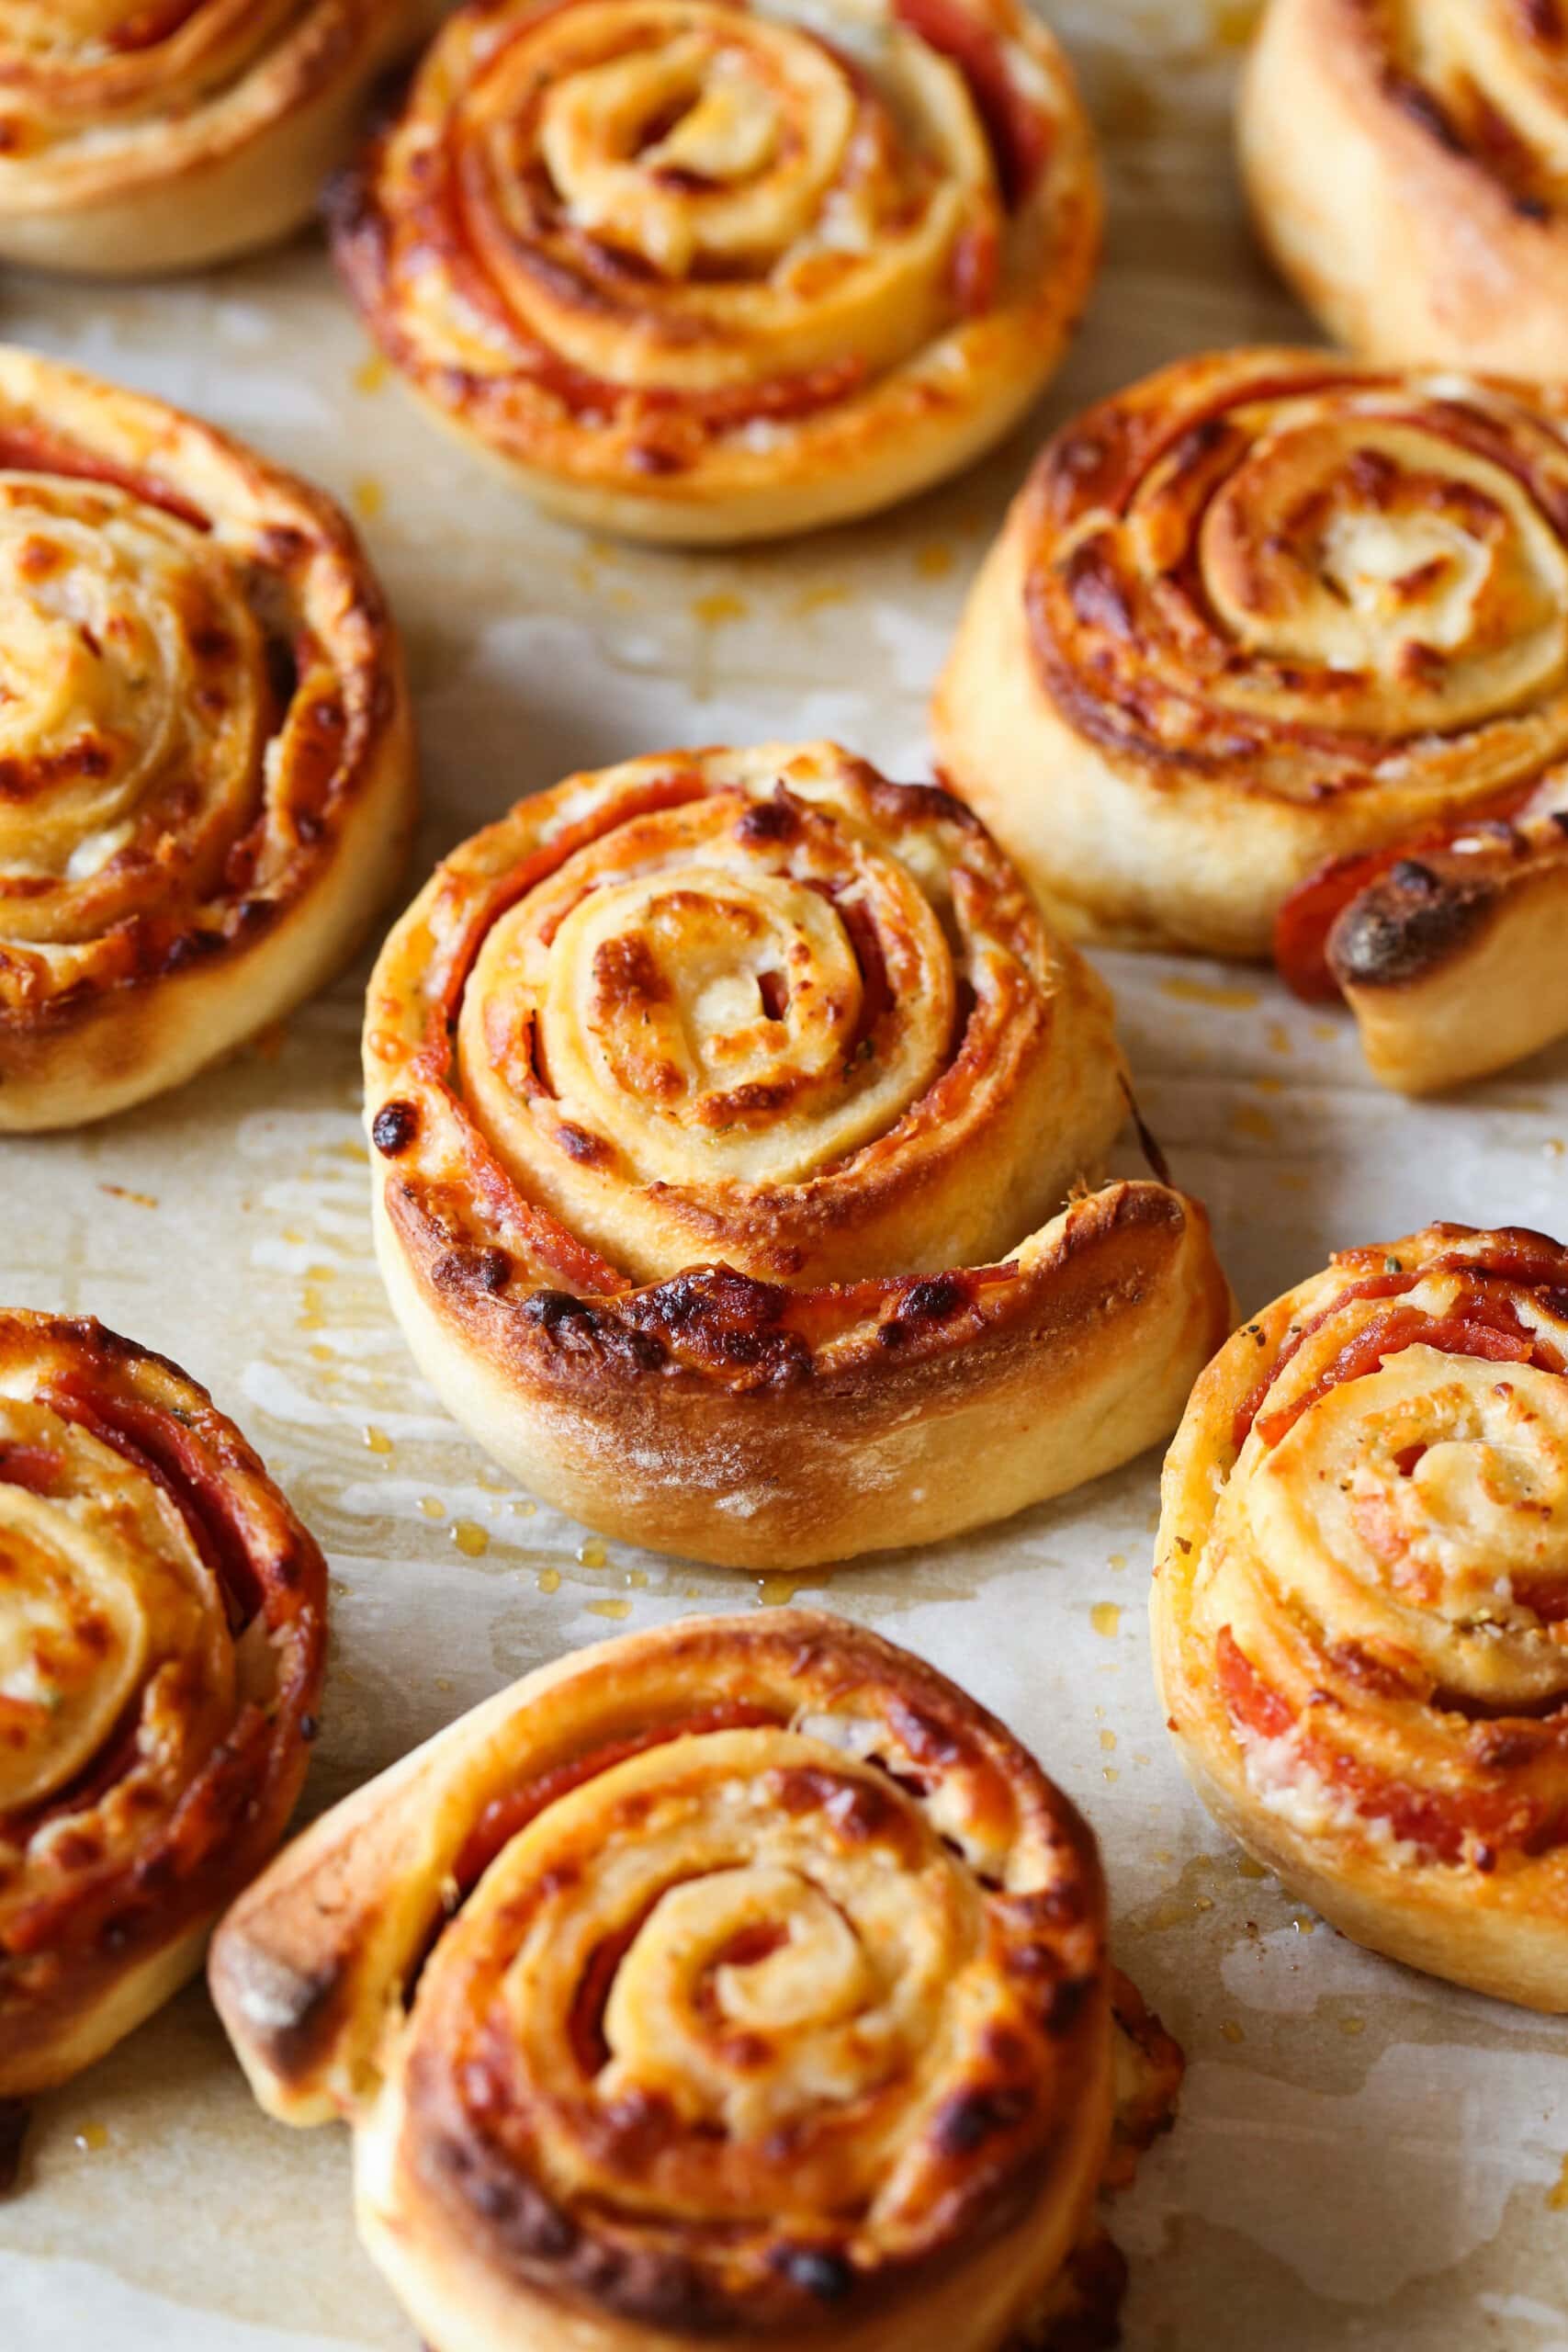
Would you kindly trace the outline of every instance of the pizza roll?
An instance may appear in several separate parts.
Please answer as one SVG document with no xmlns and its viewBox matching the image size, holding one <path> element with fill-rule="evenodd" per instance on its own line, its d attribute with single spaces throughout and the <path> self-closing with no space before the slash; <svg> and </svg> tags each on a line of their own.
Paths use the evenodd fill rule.
<svg viewBox="0 0 1568 2352">
<path fill-rule="evenodd" d="M 413 816 L 415 773 L 399 639 L 348 522 L 327 498 L 197 419 L 28 353 L 0 347 L 0 630 L 7 650 L 0 723 L 0 1131 L 60 1127 L 102 1117 L 181 1081 L 295 1006 L 349 960 L 401 870 Z"/>
<path fill-rule="evenodd" d="M 1193 1374 L 1228 1326 L 1229 1303 L 1201 1210 L 1161 1182 L 1086 1186 L 1129 1112 L 1109 993 L 1077 956 L 1052 940 L 1022 885 L 975 819 L 942 791 L 891 784 L 834 745 L 669 752 L 575 778 L 522 803 L 451 854 L 389 936 L 370 984 L 365 1045 L 378 1251 L 393 1306 L 422 1366 L 454 1415 L 534 1490 L 599 1529 L 645 1544 L 731 1566 L 817 1566 L 869 1549 L 925 1541 L 1003 1515 L 1122 1462 L 1172 1427 Z"/>
<path fill-rule="evenodd" d="M 1241 1843 L 1350 1938 L 1430 1973 L 1541 2010 L 1568 2010 L 1568 1250 L 1533 1232 L 1438 1226 L 1385 1247 L 1346 1251 L 1236 1333 L 1200 1380 L 1166 1465 L 1153 1611 L 1156 1666 L 1171 1730 L 1199 1794 Z"/>
<path fill-rule="evenodd" d="M 344 2115 L 354 2130 L 356 2211 L 366 2245 L 434 2352 L 631 2352 L 728 2341 L 866 2352 L 922 2337 L 964 2352 L 998 2352 L 1017 2330 L 1074 2309 L 1113 2320 L 1120 2264 L 1096 2234 L 1095 2193 L 1169 2117 L 1181 2055 L 1106 1962 L 1103 1886 L 1089 1830 L 1014 1738 L 948 1680 L 877 1636 L 820 1613 L 686 1619 L 569 1657 L 496 1696 L 315 1824 L 232 1910 L 214 1943 L 209 1977 L 223 2019 L 262 2104 L 296 2125 Z"/>
<path fill-rule="evenodd" d="M 1322 353 L 1260 348 L 1179 362 L 1085 413 L 1048 445 L 979 575 L 936 696 L 933 718 L 942 770 L 1015 857 L 1068 935 L 1241 958 L 1271 956 L 1301 994 L 1348 999 L 1379 1077 L 1413 1091 L 1460 1083 L 1568 1031 L 1563 811 L 1568 809 L 1568 408 L 1562 392 L 1375 368 Z"/>
<path fill-rule="evenodd" d="M 177 1367 L 92 1322 L 11 1310 L 0 1315 L 0 2109 L 64 2083 L 142 2021 L 197 1970 L 211 1922 L 274 1850 L 303 1781 L 323 1671 L 327 1574 L 321 1555 L 238 1430 Z"/>
<path fill-rule="evenodd" d="M 595 527 L 657 540 L 731 541 L 797 531 L 883 507 L 957 469 L 1004 434 L 1047 381 L 1084 305 L 1098 256 L 1101 201 L 1090 134 L 1064 58 L 1048 31 L 1018 0 L 799 0 L 762 7 L 732 0 L 494 0 L 461 9 L 433 44 L 401 111 L 334 197 L 337 258 L 374 335 L 422 399 L 466 439 L 494 454 L 545 506 Z"/>
</svg>

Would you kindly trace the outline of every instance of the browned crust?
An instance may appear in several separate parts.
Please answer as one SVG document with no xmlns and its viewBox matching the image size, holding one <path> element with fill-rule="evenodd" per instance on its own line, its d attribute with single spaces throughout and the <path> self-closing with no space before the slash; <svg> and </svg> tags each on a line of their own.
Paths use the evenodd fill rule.
<svg viewBox="0 0 1568 2352">
<path fill-rule="evenodd" d="M 1341 986 L 1388 988 L 1418 979 L 1465 951 L 1495 899 L 1498 888 L 1476 878 L 1438 876 L 1429 860 L 1404 859 L 1384 879 L 1356 899 L 1336 924 L 1331 948 L 1333 969 Z"/>
<path fill-rule="evenodd" d="M 67 2043 L 126 1976 L 219 1912 L 276 1846 L 304 1780 L 325 1665 L 327 1576 L 323 1556 L 238 1430 L 176 1365 L 93 1322 L 10 1311 L 0 1315 L 0 1357 L 37 1363 L 34 1396 L 146 1468 L 175 1502 L 217 1572 L 238 1629 L 259 1616 L 266 1626 L 276 1667 L 276 1698 L 265 1712 L 249 1702 L 172 1816 L 151 1826 L 134 1858 L 93 1852 L 84 1838 L 81 1865 L 67 1886 L 13 1913 L 0 1932 L 0 2040 L 26 2052 L 31 2072 L 47 2080 L 51 2042 Z"/>
<path fill-rule="evenodd" d="M 806 1291 L 755 1281 L 723 1266 L 696 1267 L 660 1284 L 600 1298 L 547 1289 L 517 1294 L 483 1237 L 488 1228 L 447 1195 L 434 1211 L 423 1188 L 394 1181 L 386 1193 L 389 1217 L 433 1305 L 455 1321 L 476 1351 L 522 1387 L 544 1388 L 584 1413 L 607 1414 L 630 1436 L 626 1412 L 656 1387 L 655 1414 L 668 1412 L 674 1398 L 722 1395 L 727 1414 L 740 1400 L 757 1398 L 760 1442 L 774 1397 L 808 1396 L 830 1410 L 870 1406 L 877 1419 L 893 1421 L 939 1391 L 953 1400 L 987 1385 L 1028 1351 L 1078 1340 L 1089 1327 L 1112 1322 L 1119 1306 L 1138 1304 L 1152 1268 L 1186 1232 L 1190 1204 L 1157 1182 L 1119 1182 L 1076 1202 L 1057 1243 L 1022 1275 L 1013 1264 Z"/>
<path fill-rule="evenodd" d="M 1555 874 L 1568 882 L 1568 818 L 1567 813 L 1520 825 L 1496 822 L 1479 831 L 1472 846 L 1462 852 L 1442 849 L 1402 859 L 1345 910 L 1330 935 L 1328 961 L 1341 989 L 1393 989 L 1420 982 L 1463 958 L 1514 896 Z M 1530 985 L 1528 967 L 1518 975 L 1521 988 Z"/>
</svg>

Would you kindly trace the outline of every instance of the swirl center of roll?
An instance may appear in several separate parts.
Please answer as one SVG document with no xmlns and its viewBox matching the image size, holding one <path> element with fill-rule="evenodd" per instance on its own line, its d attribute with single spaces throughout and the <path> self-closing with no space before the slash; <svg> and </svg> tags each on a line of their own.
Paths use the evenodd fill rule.
<svg viewBox="0 0 1568 2352">
<path fill-rule="evenodd" d="M 693 2121 L 709 2114 L 737 2122 L 750 2103 L 750 2080 L 784 2037 L 790 2042 L 789 2074 L 845 2093 L 855 2078 L 848 2041 L 868 2028 L 851 2024 L 874 2004 L 881 1988 L 870 1958 L 848 1917 L 807 1878 L 793 1869 L 744 1866 L 714 1872 L 664 1892 L 620 1966 L 604 2019 L 610 2063 L 598 2080 L 600 2096 L 614 2098 L 634 2091 L 668 2095 Z"/>
<path fill-rule="evenodd" d="M 1199 545 L 1203 581 L 1217 617 L 1250 658 L 1320 664 L 1338 688 L 1334 718 L 1403 734 L 1422 724 L 1477 725 L 1560 684 L 1568 670 L 1568 551 L 1514 476 L 1452 443 L 1398 422 L 1352 415 L 1286 425 L 1258 439 L 1213 498 L 1201 520 Z"/>
<path fill-rule="evenodd" d="M 874 1770 L 783 1730 L 736 1730 L 684 1738 L 610 1768 L 528 1824 L 491 1869 L 434 1962 L 434 2001 L 457 1998 L 474 2021 L 485 2069 L 501 2071 L 549 2176 L 586 2192 L 610 2169 L 637 2208 L 761 2220 L 784 2210 L 863 2211 L 915 2194 L 910 2177 L 886 2177 L 885 2150 L 973 2069 L 987 2017 L 1012 2010 L 1007 1992 L 987 1971 L 983 1896 L 962 1860 L 946 1852 L 919 1807 Z"/>
<path fill-rule="evenodd" d="M 1361 1376 L 1338 1382 L 1315 1397 L 1221 1505 L 1228 1527 L 1237 1493 L 1244 1544 L 1282 1590 L 1338 1636 L 1375 1656 L 1416 1662 L 1438 1688 L 1491 1706 L 1530 1705 L 1568 1690 L 1568 1379 L 1529 1363 L 1496 1363 L 1415 1343 Z"/>
<path fill-rule="evenodd" d="M 0 904 L 6 933 L 19 940 L 61 941 L 89 935 L 102 924 L 101 894 L 137 870 L 154 896 L 177 878 L 203 888 L 216 878 L 220 843 L 233 839 L 256 786 L 259 736 L 265 714 L 265 668 L 257 625 L 232 581 L 209 557 L 201 534 L 177 518 L 114 488 L 42 476 L 0 476 Z"/>
<path fill-rule="evenodd" d="M 708 1187 L 799 1185 L 890 1129 L 938 1076 L 952 1047 L 956 1005 L 953 956 L 938 914 L 908 865 L 790 796 L 762 802 L 728 791 L 704 802 L 625 825 L 577 855 L 491 929 L 463 1001 L 458 1045 L 466 1093 L 503 1157 L 593 1232 L 602 1182 Z M 679 1235 L 648 1270 L 665 1275 L 690 1262 L 690 1245 Z"/>
<path fill-rule="evenodd" d="M 661 277 L 684 278 L 723 261 L 751 263 L 807 231 L 852 129 L 853 100 L 842 69 L 826 51 L 761 22 L 747 28 L 747 43 L 718 47 L 697 32 L 676 33 L 664 45 L 614 58 L 547 92 L 541 102 L 538 144 L 556 187 L 576 221 L 593 235 L 641 258 Z"/>
<path fill-rule="evenodd" d="M 597 379 L 704 393 L 837 366 L 874 371 L 897 365 L 955 315 L 953 255 L 961 231 L 994 221 L 999 201 L 987 134 L 959 68 L 895 26 L 865 22 L 877 51 L 875 82 L 802 24 L 705 0 L 584 0 L 526 23 L 487 61 L 477 59 L 462 114 L 462 187 L 468 232 L 512 314 L 550 351 Z"/>
</svg>

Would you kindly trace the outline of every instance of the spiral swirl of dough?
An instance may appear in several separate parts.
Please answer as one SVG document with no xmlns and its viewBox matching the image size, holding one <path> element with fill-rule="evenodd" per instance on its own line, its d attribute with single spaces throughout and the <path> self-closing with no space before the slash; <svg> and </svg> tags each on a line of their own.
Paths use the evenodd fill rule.
<svg viewBox="0 0 1568 2352">
<path fill-rule="evenodd" d="M 50 1126 L 103 1115 L 183 1077 L 308 994 L 349 951 L 395 873 L 411 811 L 412 772 L 398 646 L 351 532 L 329 503 L 189 418 L 27 354 L 0 351 L 0 1129 Z"/>
<path fill-rule="evenodd" d="M 829 0 L 826 11 L 737 6 L 734 0 L 513 0 L 459 12 L 434 44 L 404 112 L 339 199 L 339 256 L 374 330 L 427 398 L 522 469 L 538 492 L 652 536 L 739 537 L 861 511 L 959 463 L 1000 431 L 1050 371 L 1093 264 L 1096 201 L 1086 130 L 1051 37 L 1006 0 Z"/>
<path fill-rule="evenodd" d="M 453 854 L 389 938 L 370 987 L 365 1046 L 383 1266 L 408 1334 L 456 1414 L 538 1487 L 592 1521 L 723 1557 L 765 1557 L 778 1542 L 828 1556 L 987 1496 L 886 1492 L 894 1450 L 973 1388 L 979 1445 L 1009 1445 L 991 1510 L 1021 1481 L 1087 1475 L 1058 1449 L 1012 1452 L 1002 1391 L 1023 1374 L 1021 1330 L 1073 1292 L 1060 1256 L 1144 1225 L 1151 1258 L 1146 1306 L 1160 1293 L 1154 1261 L 1172 1250 L 1179 1363 L 1190 1370 L 1223 1295 L 1200 1228 L 1161 1186 L 1108 1187 L 1049 1223 L 1077 1180 L 1093 1170 L 1127 1115 L 1125 1080 L 1106 992 L 1080 959 L 1053 944 L 1021 884 L 975 820 L 944 793 L 891 784 L 831 745 L 671 753 L 580 777 L 528 800 Z M 829 1524 L 805 1525 L 829 1502 L 813 1483 L 835 1457 L 846 1481 Z M 1134 1377 L 1108 1321 L 1105 1375 Z M 1035 1414 L 1058 1408 L 1034 1364 Z M 803 1448 L 795 1411 L 824 1426 Z M 1171 1409 L 1159 1377 L 1147 1410 Z M 743 1399 L 773 1396 L 766 1422 Z"/>
<path fill-rule="evenodd" d="M 1341 341 L 1379 358 L 1473 368 L 1551 382 L 1568 366 L 1563 303 L 1568 279 L 1568 13 L 1557 0 L 1272 0 L 1243 85 L 1238 122 L 1242 164 L 1260 230 L 1288 278 Z"/>
<path fill-rule="evenodd" d="M 305 1772 L 303 1722 L 319 1691 L 324 1649 L 325 1570 L 320 1555 L 242 1439 L 185 1375 L 92 1324 L 10 1312 L 0 1317 L 5 1394 L 0 1395 L 0 2095 L 15 2097 L 60 2083 L 140 2021 L 197 1963 L 204 1928 L 276 1843 Z"/>
<path fill-rule="evenodd" d="M 910 2311 L 942 2318 L 958 2347 L 995 2347 L 1047 2298 L 1077 2239 L 1108 2155 L 1111 2114 L 1111 2004 L 1099 1874 L 1089 1833 L 1021 1747 L 954 1687 L 891 1645 L 820 1614 L 687 1621 L 572 1657 L 502 1695 L 319 1826 L 230 1917 L 214 1951 L 213 1987 L 251 2080 L 274 2112 L 308 2121 L 347 2095 L 366 2238 L 425 2334 L 442 2346 L 543 2343 L 546 2318 L 564 2310 L 585 2346 L 621 2341 L 625 2325 L 656 2326 L 671 2344 L 755 2331 L 782 2345 L 860 2343 L 870 2314 L 907 2331 Z M 317 2018 L 299 2008 L 308 1976 L 330 1990 Z"/>
<path fill-rule="evenodd" d="M 1155 1605 L 1156 1656 L 1173 1729 L 1201 1791 L 1242 1838 L 1353 1937 L 1428 1970 L 1540 2007 L 1563 2007 L 1568 1886 L 1568 1251 L 1538 1234 L 1438 1227 L 1386 1248 L 1347 1252 L 1237 1334 L 1202 1378 L 1168 1464 Z"/>
<path fill-rule="evenodd" d="M 1084 414 L 1049 445 L 979 579 L 937 699 L 942 765 L 1069 924 L 1092 934 L 1244 956 L 1269 954 L 1281 904 L 1328 859 L 1394 845 L 1524 803 L 1568 747 L 1568 447 L 1560 397 L 1454 379 L 1382 372 L 1320 354 L 1263 349 L 1179 363 Z"/>
</svg>

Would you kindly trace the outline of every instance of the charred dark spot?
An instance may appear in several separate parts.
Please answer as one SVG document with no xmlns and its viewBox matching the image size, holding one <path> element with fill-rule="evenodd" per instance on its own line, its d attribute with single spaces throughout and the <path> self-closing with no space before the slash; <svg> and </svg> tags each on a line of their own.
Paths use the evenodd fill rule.
<svg viewBox="0 0 1568 2352">
<path fill-rule="evenodd" d="M 991 2139 L 1015 2129 L 1028 2115 L 1031 2103 L 1027 2093 L 1006 2086 L 957 2092 L 939 2110 L 932 2126 L 932 2141 L 940 2154 L 954 2159 L 969 2157 Z"/>
<path fill-rule="evenodd" d="M 1083 1919 L 1086 1910 L 1086 1893 L 1080 1881 L 1068 1878 L 1048 1886 L 1007 1897 L 1007 1916 L 1026 1930 L 1076 1925 Z"/>
<path fill-rule="evenodd" d="M 657 1333 L 641 1329 L 614 1307 L 597 1307 L 565 1292 L 547 1290 L 532 1294 L 522 1305 L 524 1321 L 540 1329 L 567 1352 L 589 1354 L 635 1372 L 653 1372 L 664 1367 L 668 1352 Z"/>
<path fill-rule="evenodd" d="M 555 1139 L 566 1154 L 576 1164 L 586 1167 L 603 1163 L 609 1157 L 608 1148 L 603 1140 L 570 1122 L 559 1121 L 555 1128 Z"/>
<path fill-rule="evenodd" d="M 1472 1736 L 1471 1747 L 1476 1761 L 1483 1769 L 1500 1771 L 1513 1770 L 1531 1762 L 1539 1751 L 1540 1736 L 1519 1726 L 1495 1725 L 1484 1727 Z"/>
<path fill-rule="evenodd" d="M 1200 420 L 1179 436 L 1171 449 L 1171 462 L 1179 472 L 1188 472 L 1201 465 L 1231 439 L 1233 429 L 1223 417 L 1212 416 Z"/>
<path fill-rule="evenodd" d="M 771 799 L 755 802 L 741 814 L 735 826 L 735 838 L 745 845 L 780 844 L 794 841 L 801 831 L 802 820 L 798 808 L 784 788 L 779 786 Z"/>
<path fill-rule="evenodd" d="M 569 1327 L 593 1323 L 593 1311 L 585 1302 L 570 1294 L 553 1290 L 542 1290 L 530 1295 L 522 1310 L 525 1320 L 542 1329 L 553 1339 Z"/>
<path fill-rule="evenodd" d="M 946 1769 L 961 1763 L 966 1752 L 964 1741 L 954 1737 L 948 1726 L 939 1719 L 916 1707 L 896 1701 L 889 1709 L 889 1721 L 908 1755 L 923 1765 Z"/>
<path fill-rule="evenodd" d="M 1340 985 L 1392 986 L 1417 978 L 1457 952 L 1472 936 L 1492 900 L 1493 888 L 1483 879 L 1445 879 L 1417 860 L 1402 860 L 1382 879 L 1361 893 L 1338 919 L 1330 935 L 1329 960 Z"/>
<path fill-rule="evenodd" d="M 957 1312 L 966 1302 L 966 1293 L 961 1283 L 953 1277 L 945 1275 L 917 1282 L 901 1301 L 897 1311 L 901 1319 L 908 1322 L 922 1321 L 934 1322 L 943 1321 Z"/>
<path fill-rule="evenodd" d="M 571 2219 L 532 2181 L 502 2170 L 485 2148 L 472 2149 L 454 2138 L 441 2143 L 439 2154 L 444 2167 L 460 2182 L 465 2201 L 499 2229 L 508 2244 L 534 2259 L 560 2262 L 579 2252 L 579 2233 Z"/>
<path fill-rule="evenodd" d="M 1093 1988 L 1093 1979 L 1085 1977 L 1063 1979 L 1053 1985 L 1043 2007 L 1043 2022 L 1052 2034 L 1064 2035 L 1071 2030 Z"/>
<path fill-rule="evenodd" d="M 744 1385 L 780 1386 L 792 1384 L 809 1374 L 810 1350 L 799 1335 L 782 1327 L 790 1298 L 786 1291 L 720 1265 L 691 1270 L 621 1303 L 625 1317 L 641 1330 L 674 1334 L 693 1354 L 708 1360 L 715 1368 L 752 1375 Z"/>
<path fill-rule="evenodd" d="M 373 1145 L 384 1157 L 394 1158 L 405 1151 L 415 1139 L 419 1127 L 419 1114 L 414 1105 L 405 1101 L 398 1100 L 384 1103 L 375 1115 L 371 1131 Z"/>
<path fill-rule="evenodd" d="M 783 2246 L 773 2252 L 773 2267 L 796 2288 L 821 2301 L 831 2303 L 842 2301 L 853 2289 L 855 2275 L 852 2263 L 843 2256 L 828 2248 Z"/>
<path fill-rule="evenodd" d="M 457 1248 L 444 1253 L 432 1268 L 432 1279 L 438 1288 L 449 1290 L 476 1287 L 493 1296 L 504 1289 L 513 1271 L 513 1261 L 506 1252 L 494 1247 L 479 1250 Z"/>
</svg>

